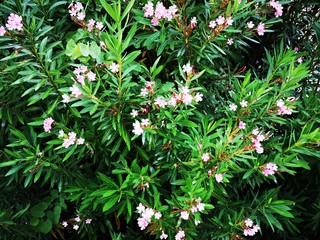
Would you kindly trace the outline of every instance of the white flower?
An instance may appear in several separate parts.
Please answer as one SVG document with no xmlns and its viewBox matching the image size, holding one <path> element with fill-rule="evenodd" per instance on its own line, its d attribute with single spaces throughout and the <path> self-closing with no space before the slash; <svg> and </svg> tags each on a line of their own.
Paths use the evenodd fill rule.
<svg viewBox="0 0 320 240">
<path fill-rule="evenodd" d="M 248 106 L 248 102 L 244 100 L 243 99 L 240 103 L 241 107 L 243 108 Z"/>
<path fill-rule="evenodd" d="M 183 66 L 183 72 L 187 72 L 185 73 L 190 74 L 192 71 L 192 66 L 188 63 L 184 65 Z"/>
<path fill-rule="evenodd" d="M 113 73 L 117 73 L 119 71 L 120 65 L 113 62 L 110 66 L 109 69 L 110 67 L 110 69 Z"/>
</svg>

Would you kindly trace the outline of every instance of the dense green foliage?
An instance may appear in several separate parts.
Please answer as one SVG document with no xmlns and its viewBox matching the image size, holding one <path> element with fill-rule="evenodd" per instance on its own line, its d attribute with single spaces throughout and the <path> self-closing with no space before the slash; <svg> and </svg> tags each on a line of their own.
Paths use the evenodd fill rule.
<svg viewBox="0 0 320 240">
<path fill-rule="evenodd" d="M 85 21 L 69 14 L 75 9 L 70 1 L 30 0 L 5 0 L 0 5 L 0 25 L 6 29 L 5 35 L 0 33 L 0 177 L 0 239 L 158 239 L 166 233 L 169 239 L 177 239 L 178 231 L 183 231 L 186 239 L 314 239 L 320 237 L 319 147 L 320 143 L 320 66 L 319 53 L 320 27 L 319 4 L 314 1 L 280 1 L 283 7 L 283 16 L 276 17 L 273 9 L 266 0 L 248 1 L 229 0 L 193 1 L 163 1 L 165 7 L 176 5 L 178 10 L 171 21 L 162 18 L 156 27 L 145 14 L 147 1 L 93 0 L 84 3 Z M 137 224 L 143 213 L 137 207 L 153 208 L 152 219 L 144 229 Z M 23 30 L 11 30 L 7 22 L 11 13 L 22 17 Z M 253 236 L 245 236 L 246 222 L 250 218 L 261 229 Z M 103 24 L 102 30 L 97 26 L 90 30 L 89 18 Z M 263 22 L 266 29 L 260 35 L 257 26 Z M 224 16 L 223 24 L 217 24 L 218 16 Z M 247 27 L 248 21 L 254 21 L 254 28 Z M 217 27 L 210 27 L 212 20 L 216 20 Z M 267 171 L 269 166 L 276 166 L 275 170 Z M 47 127 L 48 118 L 52 120 Z"/>
</svg>

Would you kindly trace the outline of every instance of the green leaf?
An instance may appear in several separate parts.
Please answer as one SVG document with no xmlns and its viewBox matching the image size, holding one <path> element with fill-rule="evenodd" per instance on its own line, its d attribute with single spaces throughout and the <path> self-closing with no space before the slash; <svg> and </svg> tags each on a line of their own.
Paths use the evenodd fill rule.
<svg viewBox="0 0 320 240">
<path fill-rule="evenodd" d="M 196 127 L 199 126 L 195 123 L 191 121 L 187 120 L 180 120 L 177 124 L 181 126 L 192 127 Z"/>
<path fill-rule="evenodd" d="M 48 206 L 45 202 L 41 202 L 37 204 L 30 209 L 30 212 L 33 217 L 41 218 L 42 217 L 45 215 L 44 210 L 45 210 L 49 207 Z"/>
<path fill-rule="evenodd" d="M 52 223 L 50 219 L 45 220 L 47 221 L 41 222 L 38 224 L 38 228 L 41 232 L 46 234 L 50 232 L 52 228 Z"/>
<path fill-rule="evenodd" d="M 103 208 L 103 212 L 105 212 L 109 210 L 109 209 L 113 207 L 120 198 L 119 194 L 118 196 L 116 196 L 112 198 L 104 204 Z"/>
</svg>

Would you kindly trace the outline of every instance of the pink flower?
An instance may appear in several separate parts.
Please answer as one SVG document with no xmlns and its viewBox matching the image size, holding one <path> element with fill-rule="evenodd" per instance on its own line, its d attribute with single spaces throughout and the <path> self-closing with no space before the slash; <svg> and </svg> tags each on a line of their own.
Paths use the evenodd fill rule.
<svg viewBox="0 0 320 240">
<path fill-rule="evenodd" d="M 142 134 L 144 130 L 142 129 L 139 121 L 137 119 L 134 124 L 133 122 L 133 127 L 135 128 L 131 131 L 136 135 L 138 135 L 138 136 Z"/>
<path fill-rule="evenodd" d="M 185 237 L 185 232 L 183 230 L 179 230 L 179 231 L 175 236 L 175 240 L 182 240 L 183 237 Z"/>
<path fill-rule="evenodd" d="M 210 21 L 209 23 L 209 27 L 213 29 L 215 28 L 217 24 L 216 21 Z"/>
<path fill-rule="evenodd" d="M 190 209 L 191 212 L 194 213 L 198 211 L 197 207 L 196 206 L 192 206 Z"/>
<path fill-rule="evenodd" d="M 45 132 L 49 132 L 50 134 L 51 130 L 52 126 L 51 126 L 54 121 L 51 117 L 50 118 L 46 118 L 44 121 L 43 127 Z"/>
<path fill-rule="evenodd" d="M 274 17 L 278 17 L 282 16 L 283 12 L 283 7 L 279 2 L 272 0 L 269 2 L 269 5 L 275 9 L 276 11 L 274 15 L 276 16 Z"/>
<path fill-rule="evenodd" d="M 231 111 L 236 111 L 237 107 L 237 105 L 235 104 L 231 104 L 230 103 L 229 108 Z"/>
<path fill-rule="evenodd" d="M 138 227 L 139 226 L 141 230 L 143 230 L 147 227 L 149 223 L 149 219 L 141 217 L 137 219 L 138 223 Z"/>
<path fill-rule="evenodd" d="M 85 13 L 83 12 L 78 12 L 77 16 L 78 20 L 82 21 L 83 20 L 85 19 Z"/>
<path fill-rule="evenodd" d="M 160 239 L 167 239 L 168 237 L 168 235 L 164 233 L 164 232 L 163 230 L 161 236 L 160 234 Z"/>
<path fill-rule="evenodd" d="M 77 11 L 79 11 L 83 9 L 84 8 L 81 2 L 76 2 L 74 6 Z"/>
<path fill-rule="evenodd" d="M 110 66 L 110 70 L 114 73 L 115 73 L 119 72 L 119 68 L 120 68 L 119 64 L 117 64 L 113 62 Z"/>
<path fill-rule="evenodd" d="M 155 100 L 154 104 L 160 106 L 158 107 L 165 108 L 167 104 L 167 102 L 165 100 L 160 97 L 157 97 Z"/>
<path fill-rule="evenodd" d="M 248 218 L 249 219 L 245 219 L 244 222 L 247 227 L 252 227 L 253 225 L 253 221 L 252 220 Z"/>
<path fill-rule="evenodd" d="M 60 129 L 58 137 L 64 137 L 64 132 L 65 131 L 61 130 Z"/>
<path fill-rule="evenodd" d="M 258 135 L 259 134 L 259 130 L 258 129 L 254 129 L 252 132 L 253 135 Z"/>
<path fill-rule="evenodd" d="M 6 32 L 5 28 L 2 26 L 0 26 L 0 36 L 4 36 Z"/>
<path fill-rule="evenodd" d="M 65 138 L 63 143 L 62 146 L 66 148 L 67 148 L 72 145 L 74 144 L 74 140 L 67 138 Z"/>
<path fill-rule="evenodd" d="M 64 103 L 68 103 L 70 99 L 70 98 L 67 94 L 63 94 L 62 97 L 63 98 L 62 102 Z"/>
<path fill-rule="evenodd" d="M 253 22 L 251 21 L 247 23 L 247 27 L 250 29 L 252 29 L 254 26 Z"/>
<path fill-rule="evenodd" d="M 233 23 L 233 18 L 232 17 L 228 17 L 226 21 L 227 25 L 232 25 Z"/>
<path fill-rule="evenodd" d="M 243 99 L 240 103 L 241 107 L 243 108 L 248 106 L 248 102 L 244 100 Z"/>
<path fill-rule="evenodd" d="M 153 26 L 158 26 L 159 24 L 159 19 L 157 18 L 152 18 L 151 22 Z"/>
<path fill-rule="evenodd" d="M 139 214 L 140 212 L 140 214 L 143 213 L 145 210 L 145 206 L 141 203 L 140 202 L 137 208 L 136 208 Z"/>
<path fill-rule="evenodd" d="M 223 175 L 220 173 L 216 174 L 215 173 L 215 178 L 218 183 L 222 182 L 223 180 Z"/>
<path fill-rule="evenodd" d="M 195 97 L 194 95 L 194 100 L 197 102 L 201 102 L 203 99 L 203 94 L 199 93 L 196 93 Z"/>
<path fill-rule="evenodd" d="M 246 127 L 246 123 L 242 121 L 240 121 L 239 124 L 239 129 L 245 129 Z"/>
<path fill-rule="evenodd" d="M 74 132 L 69 132 L 68 135 L 70 140 L 75 141 L 76 137 L 76 133 Z"/>
<path fill-rule="evenodd" d="M 187 105 L 191 104 L 191 103 L 193 99 L 192 95 L 188 94 L 183 94 L 182 101 L 183 103 Z"/>
<path fill-rule="evenodd" d="M 302 63 L 303 62 L 303 58 L 301 57 L 300 56 L 297 60 L 298 63 Z"/>
<path fill-rule="evenodd" d="M 87 218 L 85 221 L 86 224 L 90 224 L 92 220 L 93 219 Z"/>
<path fill-rule="evenodd" d="M 278 166 L 275 164 L 271 163 L 267 163 L 265 167 L 263 168 L 262 169 L 262 173 L 266 176 L 270 175 L 274 175 L 278 169 Z"/>
<path fill-rule="evenodd" d="M 144 17 L 149 17 L 153 16 L 154 12 L 153 5 L 153 3 L 149 1 L 148 2 L 144 7 Z"/>
<path fill-rule="evenodd" d="M 194 222 L 196 226 L 201 223 L 199 220 L 194 220 Z"/>
<path fill-rule="evenodd" d="M 205 204 L 200 202 L 199 202 L 196 207 L 197 207 L 198 211 L 202 212 L 205 208 Z"/>
<path fill-rule="evenodd" d="M 79 140 L 78 138 L 76 143 L 79 145 L 83 145 L 85 140 L 84 138 L 79 138 Z"/>
<path fill-rule="evenodd" d="M 8 29 L 9 30 L 15 30 L 22 31 L 23 29 L 22 17 L 16 14 L 13 13 L 12 12 L 8 18 L 6 26 Z"/>
<path fill-rule="evenodd" d="M 227 41 L 227 45 L 232 45 L 234 43 L 233 40 L 234 39 L 228 39 Z"/>
<path fill-rule="evenodd" d="M 78 216 L 74 219 L 76 222 L 80 222 L 81 220 L 79 216 Z"/>
<path fill-rule="evenodd" d="M 157 2 L 156 7 L 154 13 L 155 18 L 159 19 L 164 18 L 166 18 L 168 13 L 167 12 L 167 11 L 162 2 Z"/>
<path fill-rule="evenodd" d="M 186 72 L 187 75 L 191 73 L 192 71 L 192 66 L 188 63 L 184 65 L 183 66 L 183 72 Z"/>
<path fill-rule="evenodd" d="M 137 117 L 138 115 L 138 111 L 134 109 L 133 108 L 130 114 L 133 118 Z"/>
<path fill-rule="evenodd" d="M 68 225 L 67 221 L 63 221 L 62 224 L 63 227 L 67 227 Z"/>
<path fill-rule="evenodd" d="M 257 28 L 257 31 L 258 35 L 263 36 L 265 32 L 265 24 L 261 22 L 260 22 Z"/>
<path fill-rule="evenodd" d="M 96 74 L 91 71 L 89 71 L 86 75 L 89 81 L 94 81 L 96 78 Z"/>
<path fill-rule="evenodd" d="M 195 18 L 194 16 L 191 20 L 191 22 L 190 22 L 192 27 L 196 26 L 197 22 L 196 16 Z"/>
<path fill-rule="evenodd" d="M 150 93 L 149 92 L 147 88 L 142 88 L 141 91 L 140 95 L 145 96 L 146 96 Z"/>
<path fill-rule="evenodd" d="M 104 27 L 102 22 L 96 22 L 96 27 L 98 30 L 102 30 L 103 26 Z"/>
<path fill-rule="evenodd" d="M 209 153 L 204 153 L 201 158 L 204 162 L 208 162 L 210 160 L 210 156 Z"/>
<path fill-rule="evenodd" d="M 72 92 L 71 94 L 75 97 L 78 98 L 81 94 L 81 92 L 79 88 L 75 85 L 73 85 L 73 86 L 69 88 Z"/>
<path fill-rule="evenodd" d="M 183 220 L 188 220 L 189 218 L 189 213 L 186 211 L 182 211 L 180 214 L 180 218 L 185 219 Z"/>
<path fill-rule="evenodd" d="M 221 16 L 219 16 L 216 20 L 217 24 L 220 25 L 224 24 L 225 18 Z"/>
<path fill-rule="evenodd" d="M 157 218 L 159 220 L 162 216 L 161 212 L 158 212 L 154 214 L 156 220 Z"/>
<path fill-rule="evenodd" d="M 148 126 L 150 124 L 150 120 L 146 118 L 147 119 L 142 119 L 141 121 L 141 125 L 144 126 Z"/>
<path fill-rule="evenodd" d="M 74 225 L 73 228 L 74 230 L 78 230 L 79 229 L 79 225 Z"/>
</svg>

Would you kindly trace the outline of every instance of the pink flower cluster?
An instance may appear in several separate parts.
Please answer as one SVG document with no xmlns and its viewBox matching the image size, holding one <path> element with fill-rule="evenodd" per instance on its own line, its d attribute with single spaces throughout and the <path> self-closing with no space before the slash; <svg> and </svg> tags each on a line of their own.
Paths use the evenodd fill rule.
<svg viewBox="0 0 320 240">
<path fill-rule="evenodd" d="M 85 79 L 86 79 L 91 82 L 96 80 L 96 74 L 89 70 L 88 70 L 87 66 L 79 66 L 81 67 L 77 67 L 73 72 L 76 76 L 76 80 L 83 86 L 85 85 Z M 75 81 L 75 79 L 73 78 L 71 79 Z"/>
<path fill-rule="evenodd" d="M 276 104 L 278 107 L 278 114 L 283 115 L 291 115 L 292 113 L 292 109 L 285 106 L 285 104 L 283 100 L 281 98 L 279 101 L 278 99 Z"/>
<path fill-rule="evenodd" d="M 59 136 L 57 137 L 64 137 L 62 146 L 66 148 L 67 148 L 72 145 L 76 144 L 79 145 L 83 145 L 85 140 L 85 139 L 81 137 L 77 139 L 76 138 L 76 133 L 72 132 L 70 132 L 67 134 L 65 134 L 63 130 L 60 130 L 59 132 Z"/>
<path fill-rule="evenodd" d="M 82 21 L 84 20 L 86 15 L 85 14 L 84 8 L 82 4 L 83 3 L 77 2 L 73 2 L 67 7 L 70 8 L 69 12 L 71 16 L 71 17 L 75 17 L 78 20 Z"/>
<path fill-rule="evenodd" d="M 132 131 L 134 134 L 139 136 L 140 135 L 144 132 L 144 128 L 145 128 L 151 124 L 149 119 L 142 119 L 140 123 L 137 119 L 133 125 L 133 129 Z"/>
<path fill-rule="evenodd" d="M 274 17 L 278 17 L 282 16 L 283 12 L 283 6 L 277 1 L 272 0 L 269 2 L 269 6 L 273 7 L 276 10 L 274 14 L 276 16 Z"/>
<path fill-rule="evenodd" d="M 51 132 L 52 124 L 54 121 L 51 117 L 50 118 L 46 118 L 44 121 L 43 126 L 45 132 L 49 132 L 49 133 Z"/>
<path fill-rule="evenodd" d="M 65 228 L 69 225 L 68 222 L 72 224 L 70 225 L 72 225 L 74 230 L 78 230 L 79 228 L 79 222 L 80 224 L 82 220 L 81 219 L 79 215 L 76 216 L 78 217 L 76 217 L 72 220 L 73 219 L 65 221 L 64 221 L 60 224 Z M 91 218 L 87 218 L 85 221 L 85 224 L 89 224 L 93 221 L 92 220 Z"/>
<path fill-rule="evenodd" d="M 278 166 L 276 164 L 272 163 L 268 163 L 262 168 L 262 172 L 265 176 L 274 175 L 278 169 Z"/>
<path fill-rule="evenodd" d="M 252 132 L 252 133 L 254 136 L 252 140 L 254 148 L 256 149 L 256 152 L 260 154 L 263 153 L 264 150 L 261 144 L 261 142 L 265 140 L 265 136 L 264 136 L 260 133 L 258 129 L 254 129 Z"/>
<path fill-rule="evenodd" d="M 245 228 L 243 228 L 244 232 L 244 235 L 247 236 L 254 236 L 260 229 L 261 228 L 257 225 L 253 225 L 253 221 L 249 218 L 244 220 Z"/>
<path fill-rule="evenodd" d="M 226 28 L 224 27 L 229 26 L 233 24 L 233 18 L 231 16 L 226 18 L 222 16 L 220 16 L 215 20 L 213 20 L 209 22 L 209 28 L 214 29 L 218 26 L 219 28 L 219 26 L 223 28 Z"/>
<path fill-rule="evenodd" d="M 263 36 L 265 32 L 265 24 L 261 22 L 260 22 L 257 28 L 257 32 L 259 36 Z"/>
<path fill-rule="evenodd" d="M 179 230 L 179 231 L 175 236 L 175 240 L 180 240 L 184 239 L 185 235 L 185 232 L 183 230 Z"/>
<path fill-rule="evenodd" d="M 201 160 L 202 158 L 203 162 L 207 163 L 210 159 L 211 160 L 212 157 L 211 157 L 209 153 L 203 153 L 201 157 Z"/>
<path fill-rule="evenodd" d="M 243 109 L 244 108 L 248 106 L 248 101 L 244 100 L 243 99 L 240 103 L 240 105 Z M 236 110 L 238 106 L 235 104 L 233 103 L 229 105 L 229 109 L 232 111 L 236 111 Z"/>
<path fill-rule="evenodd" d="M 161 212 L 157 212 L 157 211 L 151 208 L 147 208 L 142 204 L 140 203 L 138 207 L 136 208 L 140 216 L 137 220 L 140 228 L 142 230 L 146 229 L 147 225 L 148 226 L 150 222 L 151 224 L 151 219 L 159 220 L 162 216 Z M 165 239 L 167 238 L 162 238 Z"/>
<path fill-rule="evenodd" d="M 6 28 L 9 30 L 14 30 L 23 31 L 23 28 L 22 17 L 16 14 L 12 13 L 10 13 L 6 24 Z M 6 30 L 4 26 L 0 26 L 0 36 L 4 36 L 6 34 Z"/>
<path fill-rule="evenodd" d="M 101 22 L 97 22 L 93 19 L 90 19 L 87 25 L 87 28 L 90 33 L 94 28 L 94 26 L 97 30 L 101 31 L 99 30 L 102 30 L 103 26 L 103 23 Z"/>
<path fill-rule="evenodd" d="M 169 22 L 172 19 L 178 10 L 175 4 L 166 9 L 162 2 L 159 2 L 157 3 L 155 9 L 153 4 L 150 0 L 144 7 L 144 16 L 146 17 L 150 17 L 152 18 L 151 23 L 155 26 L 157 26 L 159 24 L 159 20 L 163 19 L 167 19 Z"/>
</svg>

